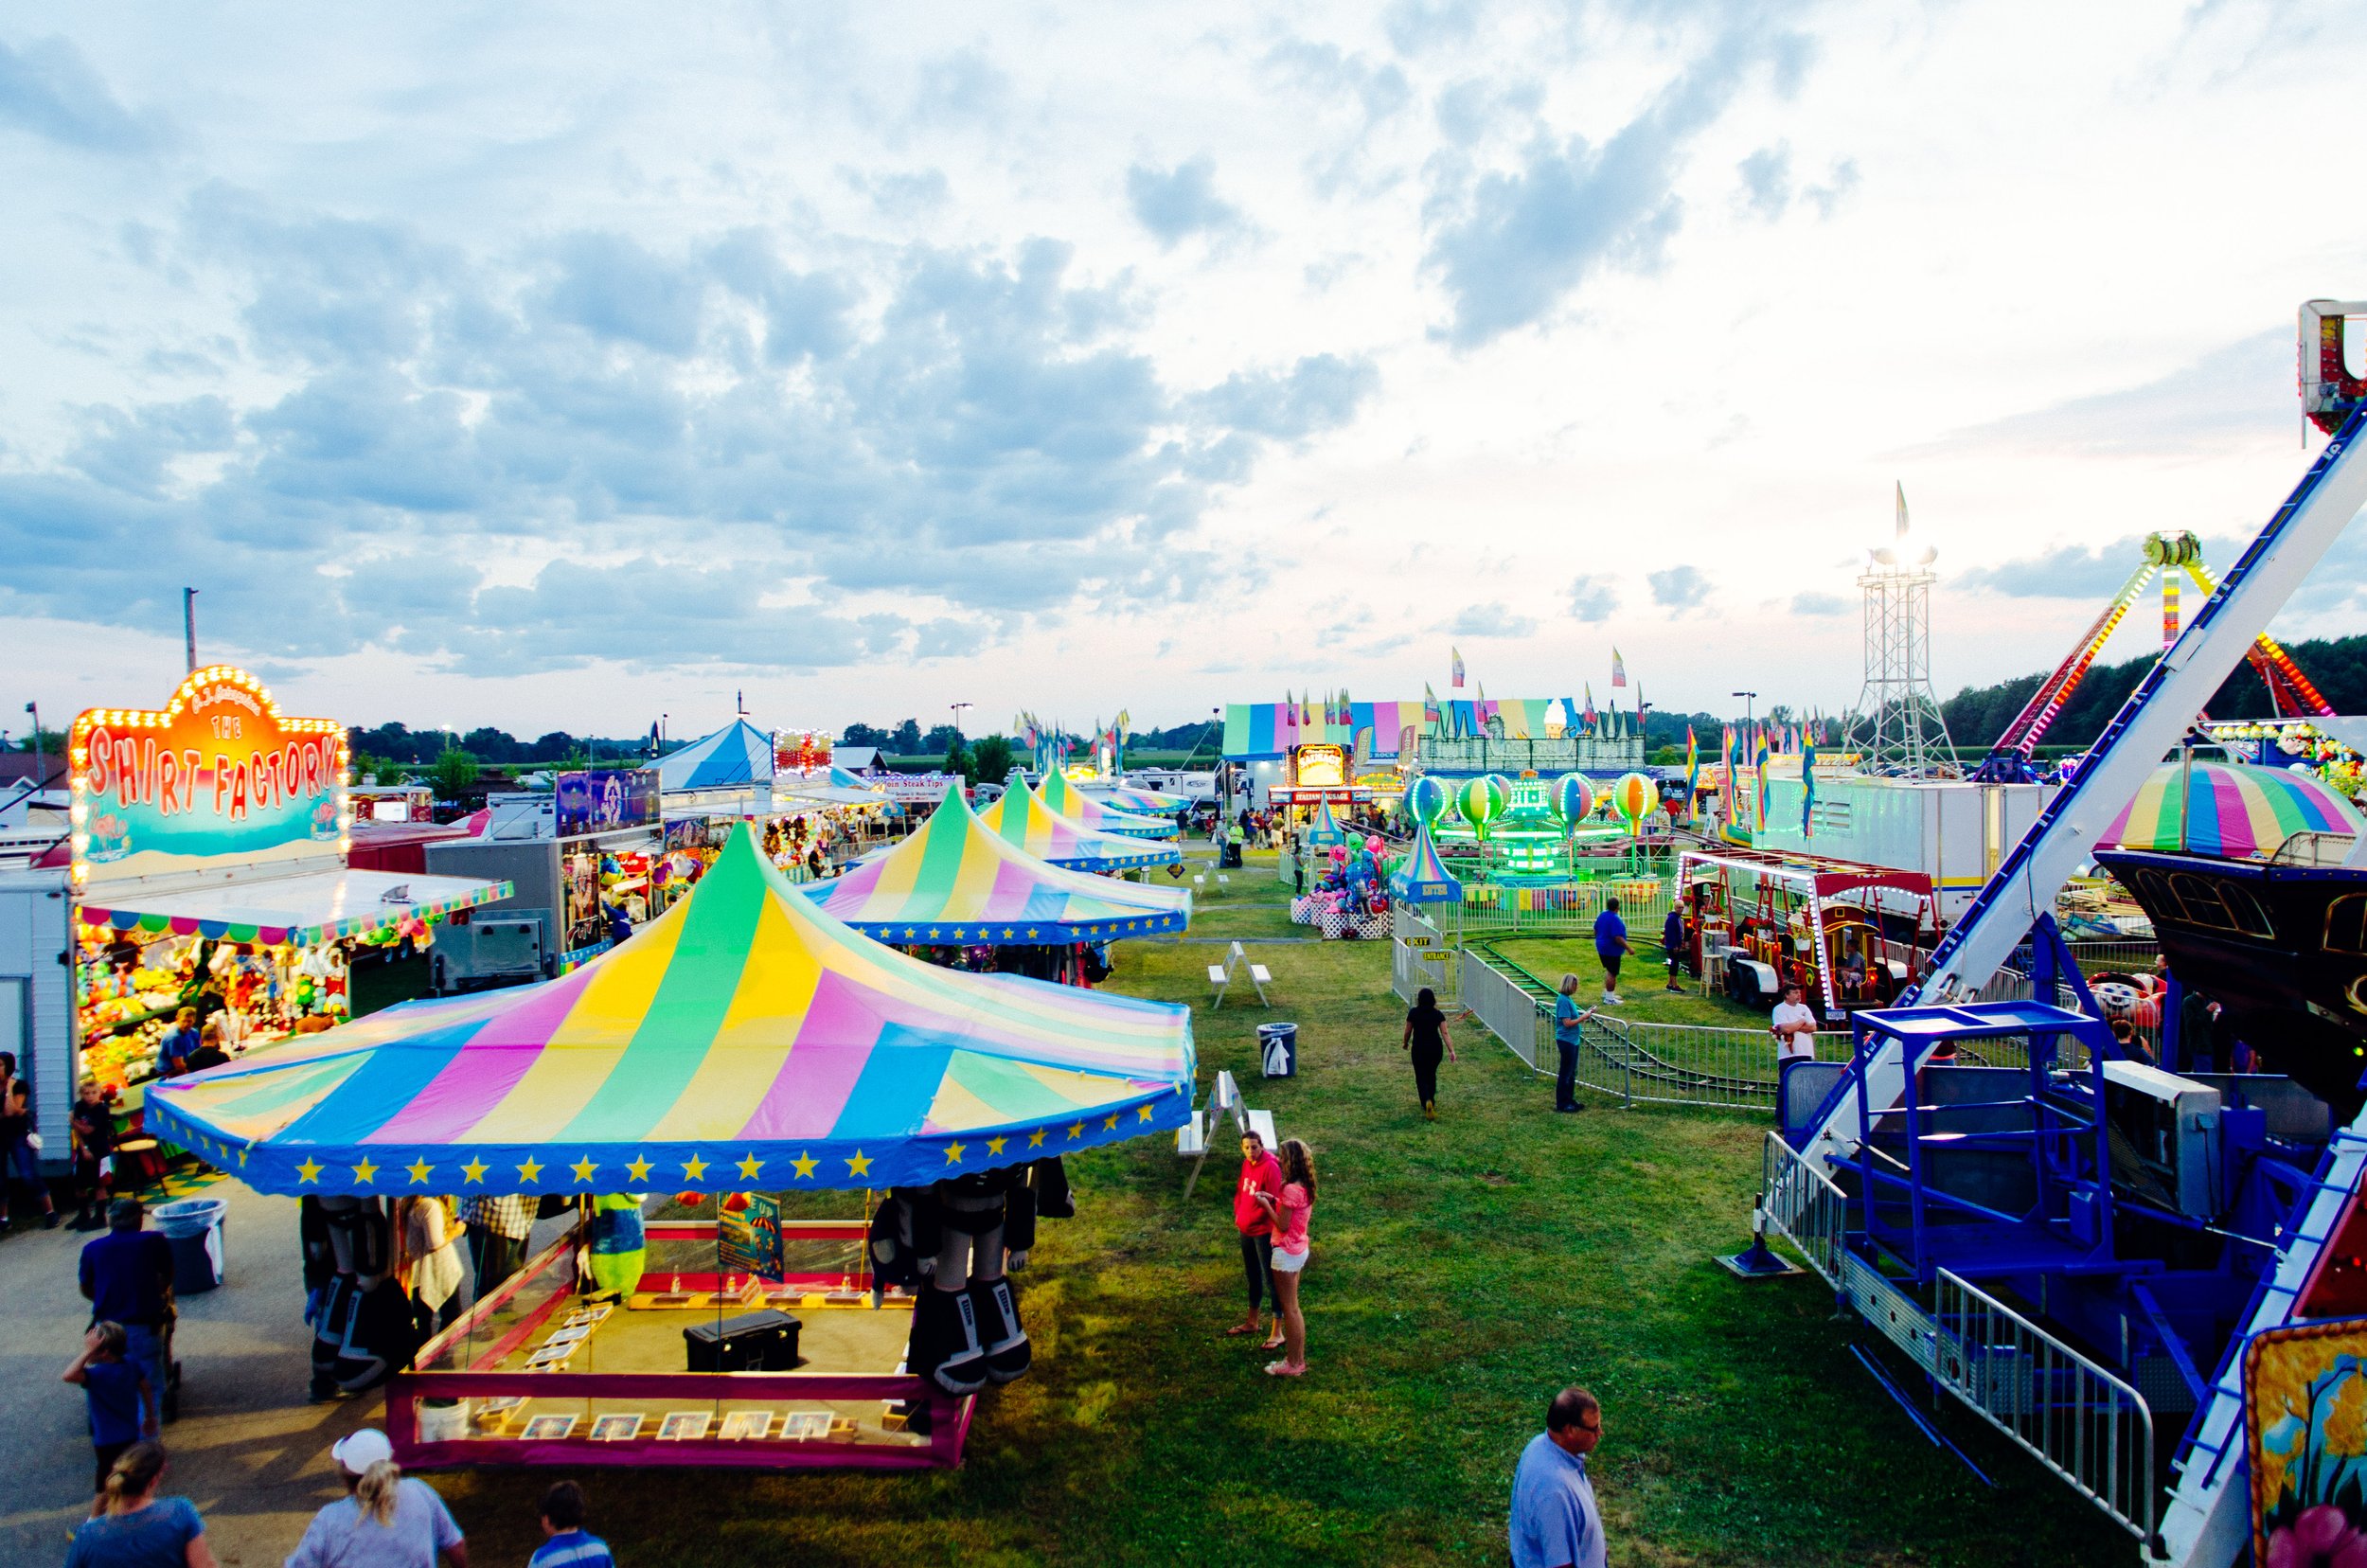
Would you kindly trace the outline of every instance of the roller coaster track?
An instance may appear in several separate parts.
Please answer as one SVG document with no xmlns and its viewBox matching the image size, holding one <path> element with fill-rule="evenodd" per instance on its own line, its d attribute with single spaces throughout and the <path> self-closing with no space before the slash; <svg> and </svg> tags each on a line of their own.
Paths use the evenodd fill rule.
<svg viewBox="0 0 2367 1568">
<path fill-rule="evenodd" d="M 1755 1096 L 1773 1104 L 1777 1085 L 1772 1080 L 1707 1072 L 1672 1062 L 1642 1044 L 1625 1022 L 1597 1015 L 1581 1030 L 1585 1047 L 1630 1081 L 1653 1084 L 1667 1091 L 1660 1097 L 1720 1103 L 1743 1096 Z M 1550 1010 L 1558 993 L 1555 987 L 1501 952 L 1494 937 L 1474 937 L 1466 943 L 1543 1008 Z M 1714 1026 L 1698 1025 L 1706 1032 Z"/>
</svg>

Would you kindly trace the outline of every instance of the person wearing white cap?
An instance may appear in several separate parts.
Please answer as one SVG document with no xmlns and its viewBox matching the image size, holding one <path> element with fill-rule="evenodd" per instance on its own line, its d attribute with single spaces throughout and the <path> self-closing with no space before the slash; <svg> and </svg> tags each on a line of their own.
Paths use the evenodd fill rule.
<svg viewBox="0 0 2367 1568">
<path fill-rule="evenodd" d="M 422 1481 L 402 1476 L 385 1434 L 365 1426 L 341 1440 L 330 1450 L 349 1495 L 319 1510 L 294 1554 L 286 1559 L 286 1568 L 437 1568 L 438 1553 L 455 1568 L 468 1568 L 464 1536 L 438 1494 Z"/>
</svg>

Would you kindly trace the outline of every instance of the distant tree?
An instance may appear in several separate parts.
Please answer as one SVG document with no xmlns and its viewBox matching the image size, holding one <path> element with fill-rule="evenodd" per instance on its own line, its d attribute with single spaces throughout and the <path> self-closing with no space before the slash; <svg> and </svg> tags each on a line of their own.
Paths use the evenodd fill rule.
<svg viewBox="0 0 2367 1568">
<path fill-rule="evenodd" d="M 893 738 L 890 733 L 858 722 L 846 726 L 840 739 L 840 744 L 850 746 L 871 746 L 885 750 L 890 746 Z"/>
<path fill-rule="evenodd" d="M 942 766 L 946 773 L 962 775 L 966 784 L 974 783 L 976 779 L 974 761 L 958 734 L 951 725 L 937 727 L 947 735 L 946 750 Z"/>
<path fill-rule="evenodd" d="M 500 764 L 511 763 L 521 759 L 523 749 L 517 740 L 506 731 L 489 726 L 475 729 L 461 738 L 460 745 L 483 761 Z"/>
<path fill-rule="evenodd" d="M 926 749 L 917 720 L 907 718 L 891 732 L 888 748 L 899 755 L 911 756 L 925 754 Z"/>
<path fill-rule="evenodd" d="M 931 728 L 922 739 L 919 750 L 930 752 L 937 752 L 964 742 L 959 731 L 951 723 L 940 723 Z"/>
<path fill-rule="evenodd" d="M 541 736 L 532 743 L 527 759 L 539 762 L 551 762 L 577 757 L 580 749 L 580 741 L 566 732 L 554 731 Z"/>
<path fill-rule="evenodd" d="M 449 746 L 437 756 L 429 775 L 440 799 L 454 800 L 477 781 L 479 760 L 466 749 Z"/>
<path fill-rule="evenodd" d="M 1007 776 L 1013 762 L 1013 751 L 1008 739 L 999 734 L 979 738 L 970 747 L 972 767 L 971 781 L 1000 782 Z"/>
</svg>

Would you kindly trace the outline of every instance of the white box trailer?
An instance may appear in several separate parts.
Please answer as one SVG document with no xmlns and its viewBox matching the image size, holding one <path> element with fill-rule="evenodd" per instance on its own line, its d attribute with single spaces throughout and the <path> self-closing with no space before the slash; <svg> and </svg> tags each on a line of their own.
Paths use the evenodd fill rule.
<svg viewBox="0 0 2367 1568">
<path fill-rule="evenodd" d="M 70 938 L 71 907 L 65 869 L 0 871 L 0 1049 L 13 1053 L 31 1091 L 35 1129 L 43 1139 L 42 1167 L 53 1174 L 69 1167 L 69 1118 L 79 1073 Z"/>
<path fill-rule="evenodd" d="M 1913 780 L 1818 773 L 1811 832 L 1803 833 L 1803 783 L 1797 775 L 1770 777 L 1768 824 L 1753 837 L 1756 847 L 1803 852 L 1893 869 L 1919 872 L 1931 879 L 1943 921 L 1953 921 L 2010 849 L 2023 836 L 2059 787 L 2052 784 L 1985 784 L 1964 780 Z"/>
</svg>

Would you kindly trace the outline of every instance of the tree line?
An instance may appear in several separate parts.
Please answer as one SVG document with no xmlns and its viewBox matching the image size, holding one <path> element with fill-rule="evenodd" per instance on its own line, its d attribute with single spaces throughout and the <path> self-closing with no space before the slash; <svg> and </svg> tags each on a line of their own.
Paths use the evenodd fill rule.
<svg viewBox="0 0 2367 1568">
<path fill-rule="evenodd" d="M 2083 746 L 2091 744 L 2159 655 L 2145 654 L 2117 664 L 2093 666 L 2044 735 L 2047 745 Z M 1985 686 L 1964 688 L 1941 704 L 1950 738 L 1960 752 L 1986 752 L 2041 686 L 2045 674 L 2031 674 Z M 2287 645 L 2287 651 L 2339 714 L 2367 713 L 2367 635 L 2314 640 Z M 2258 719 L 2272 716 L 2266 686 L 2248 661 L 2237 666 L 2204 709 L 2214 719 Z"/>
</svg>

